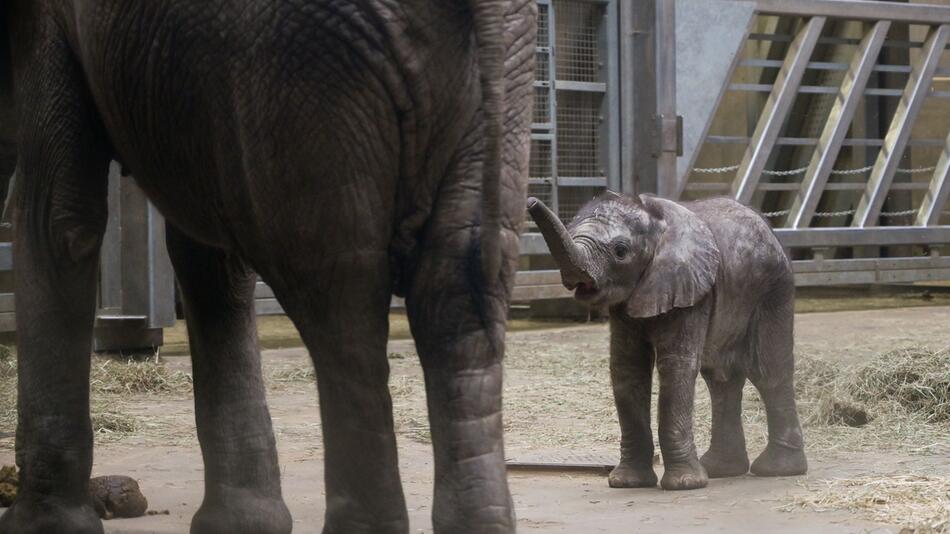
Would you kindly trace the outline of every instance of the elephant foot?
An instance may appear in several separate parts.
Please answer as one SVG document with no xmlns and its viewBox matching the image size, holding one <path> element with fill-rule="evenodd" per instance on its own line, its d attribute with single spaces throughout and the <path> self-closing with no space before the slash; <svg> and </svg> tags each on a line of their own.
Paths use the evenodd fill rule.
<svg viewBox="0 0 950 534">
<path fill-rule="evenodd" d="M 751 472 L 758 476 L 792 476 L 805 474 L 807 470 L 807 461 L 802 448 L 794 448 L 772 443 L 769 443 L 766 448 L 751 465 Z"/>
<path fill-rule="evenodd" d="M 611 488 L 634 488 L 655 487 L 657 483 L 658 479 L 651 465 L 643 466 L 637 466 L 633 463 L 622 460 L 610 473 L 608 477 L 608 483 Z"/>
<path fill-rule="evenodd" d="M 497 534 L 512 534 L 516 532 L 516 521 L 512 502 L 505 505 L 493 505 L 489 503 L 483 503 L 479 506 L 466 506 L 450 508 L 446 505 L 434 504 L 432 517 L 433 525 L 433 531 L 437 534 L 474 533 Z M 440 500 L 437 495 L 436 500 Z"/>
<path fill-rule="evenodd" d="M 75 505 L 65 505 L 48 501 L 40 502 L 25 498 L 19 498 L 0 518 L 0 533 L 35 534 L 103 534 L 102 522 L 91 504 Z"/>
<path fill-rule="evenodd" d="M 190 532 L 194 534 L 289 534 L 292 529 L 292 518 L 282 498 L 267 498 L 254 495 L 250 490 L 230 490 L 212 499 L 206 498 L 192 520 Z"/>
<path fill-rule="evenodd" d="M 710 449 L 701 457 L 700 462 L 705 469 L 709 478 L 717 478 L 734 477 L 744 475 L 749 472 L 750 465 L 748 456 L 745 450 L 737 451 L 725 451 Z"/>
<path fill-rule="evenodd" d="M 708 483 L 708 476 L 703 466 L 694 455 L 691 459 L 681 462 L 674 462 L 665 464 L 664 474 L 661 480 L 661 487 L 665 490 L 683 490 L 698 489 L 706 487 Z"/>
</svg>

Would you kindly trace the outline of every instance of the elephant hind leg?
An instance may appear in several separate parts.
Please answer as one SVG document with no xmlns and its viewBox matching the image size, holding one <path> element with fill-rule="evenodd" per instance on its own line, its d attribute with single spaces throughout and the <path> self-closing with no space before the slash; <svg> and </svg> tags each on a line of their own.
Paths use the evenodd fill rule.
<svg viewBox="0 0 950 534">
<path fill-rule="evenodd" d="M 205 499 L 192 520 L 191 531 L 195 533 L 225 532 L 242 533 L 290 533 L 292 525 L 291 516 L 282 498 L 276 444 L 266 400 L 257 341 L 253 295 L 257 276 L 234 254 L 197 243 L 169 225 L 166 240 L 183 296 L 192 355 L 197 429 L 205 467 Z"/>
<path fill-rule="evenodd" d="M 322 258 L 309 265 L 293 267 L 268 280 L 299 332 L 310 353 L 316 371 L 325 453 L 325 481 L 326 505 L 324 533 L 404 533 L 409 531 L 408 516 L 398 466 L 391 397 L 388 385 L 389 365 L 387 357 L 388 319 L 391 295 L 388 256 L 385 251 L 349 250 Z M 287 285 L 282 279 L 311 282 L 301 285 Z"/>
<path fill-rule="evenodd" d="M 746 379 L 745 375 L 740 373 L 733 374 L 724 380 L 704 369 L 702 373 L 710 393 L 712 405 L 712 423 L 710 448 L 700 459 L 710 478 L 734 477 L 746 474 L 749 470 L 749 463 L 741 418 L 741 410 L 742 394 Z"/>
<path fill-rule="evenodd" d="M 797 412 L 794 387 L 793 322 L 793 290 L 783 289 L 774 297 L 765 298 L 756 316 L 753 362 L 749 371 L 751 380 L 761 395 L 766 408 L 768 428 L 768 446 L 752 464 L 751 471 L 758 476 L 789 476 L 803 474 L 808 470 L 804 450 L 803 435 Z"/>
</svg>

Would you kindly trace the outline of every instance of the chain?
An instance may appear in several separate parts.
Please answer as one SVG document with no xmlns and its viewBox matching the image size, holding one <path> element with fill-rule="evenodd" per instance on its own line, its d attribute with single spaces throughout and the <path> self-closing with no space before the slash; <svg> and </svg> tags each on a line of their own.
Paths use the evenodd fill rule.
<svg viewBox="0 0 950 534">
<path fill-rule="evenodd" d="M 817 218 L 828 218 L 852 215 L 856 213 L 856 210 L 852 209 L 847 210 L 828 212 L 816 212 L 813 216 Z M 916 214 L 919 210 L 915 209 L 910 209 L 908 210 L 889 212 L 881 212 L 879 215 L 886 218 L 894 218 Z M 777 211 L 762 213 L 763 217 L 770 218 L 784 216 L 789 214 L 791 210 L 780 210 L 782 211 Z M 950 211 L 944 211 L 943 214 L 950 214 Z"/>
<path fill-rule="evenodd" d="M 720 174 L 734 171 L 739 169 L 741 165 L 736 165 L 732 166 L 711 168 L 696 168 L 692 170 L 695 172 L 701 174 Z"/>
<path fill-rule="evenodd" d="M 740 165 L 719 167 L 707 168 L 694 168 L 693 172 L 701 174 L 722 174 L 738 170 Z M 792 176 L 801 174 L 807 171 L 809 167 L 806 166 L 801 168 L 781 171 L 769 170 L 763 170 L 761 174 L 773 176 Z M 866 173 L 874 168 L 874 164 L 869 166 L 853 169 L 836 169 L 831 171 L 831 174 L 838 175 L 854 175 Z M 936 166 L 913 168 L 906 169 L 904 168 L 898 168 L 896 172 L 903 174 L 917 174 L 931 172 L 935 170 Z"/>
</svg>

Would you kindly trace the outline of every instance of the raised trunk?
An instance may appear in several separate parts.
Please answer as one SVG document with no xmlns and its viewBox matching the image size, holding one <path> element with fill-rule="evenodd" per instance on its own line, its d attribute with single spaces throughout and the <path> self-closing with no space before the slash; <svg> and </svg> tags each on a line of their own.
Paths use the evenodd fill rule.
<svg viewBox="0 0 950 534">
<path fill-rule="evenodd" d="M 585 256 L 573 241 L 562 223 L 547 206 L 537 199 L 532 197 L 527 202 L 529 212 L 540 230 L 557 265 L 561 272 L 564 285 L 571 289 L 582 283 L 593 283 L 592 277 L 588 273 Z"/>
</svg>

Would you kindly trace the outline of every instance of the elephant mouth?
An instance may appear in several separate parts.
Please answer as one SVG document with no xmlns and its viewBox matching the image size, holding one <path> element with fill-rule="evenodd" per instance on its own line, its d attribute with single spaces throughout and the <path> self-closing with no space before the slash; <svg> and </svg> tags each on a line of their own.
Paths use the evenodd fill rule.
<svg viewBox="0 0 950 534">
<path fill-rule="evenodd" d="M 573 289 L 575 293 L 575 299 L 582 301 L 589 301 L 594 299 L 599 295 L 599 290 L 595 284 L 591 283 L 579 282 Z"/>
</svg>

